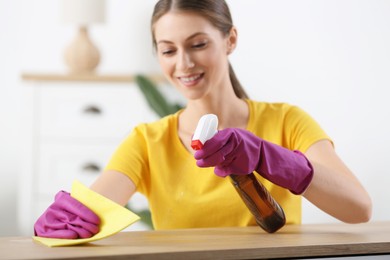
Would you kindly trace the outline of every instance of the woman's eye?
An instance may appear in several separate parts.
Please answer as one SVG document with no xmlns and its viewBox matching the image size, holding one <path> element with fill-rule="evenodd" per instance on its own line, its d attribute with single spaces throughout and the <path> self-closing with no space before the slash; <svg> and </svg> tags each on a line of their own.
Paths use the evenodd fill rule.
<svg viewBox="0 0 390 260">
<path fill-rule="evenodd" d="M 206 43 L 204 42 L 202 43 L 196 44 L 195 43 L 192 47 L 196 49 L 200 49 L 206 46 Z"/>
<path fill-rule="evenodd" d="M 174 53 L 174 50 L 165 50 L 161 52 L 163 56 L 164 55 L 170 55 Z"/>
</svg>

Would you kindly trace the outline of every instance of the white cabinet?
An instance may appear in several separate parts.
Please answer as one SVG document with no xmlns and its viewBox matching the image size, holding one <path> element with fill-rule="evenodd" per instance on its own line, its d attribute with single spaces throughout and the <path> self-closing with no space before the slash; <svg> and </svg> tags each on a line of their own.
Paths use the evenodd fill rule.
<svg viewBox="0 0 390 260">
<path fill-rule="evenodd" d="M 144 98 L 138 88 L 132 81 L 115 80 L 115 77 L 110 77 L 111 80 L 103 80 L 98 76 L 85 81 L 64 76 L 56 78 L 31 77 L 25 81 L 23 92 L 25 96 L 24 103 L 26 114 L 23 124 L 25 128 L 22 137 L 24 146 L 21 154 L 22 174 L 20 179 L 19 206 L 19 223 L 22 234 L 32 235 L 34 222 L 52 202 L 56 193 L 61 190 L 70 191 L 73 180 L 77 179 L 86 185 L 90 185 L 102 171 L 115 149 L 137 123 L 152 121 L 158 118 L 148 107 Z M 146 199 L 136 193 L 131 202 L 135 208 L 147 207 Z M 142 229 L 142 224 L 138 224 L 138 229 Z"/>
</svg>

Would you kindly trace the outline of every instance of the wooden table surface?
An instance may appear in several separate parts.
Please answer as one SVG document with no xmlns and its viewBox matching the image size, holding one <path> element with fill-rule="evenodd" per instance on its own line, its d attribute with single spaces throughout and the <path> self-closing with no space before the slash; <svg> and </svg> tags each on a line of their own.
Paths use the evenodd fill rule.
<svg viewBox="0 0 390 260">
<path fill-rule="evenodd" d="M 76 246 L 49 248 L 27 237 L 0 237 L 0 259 L 134 259 L 252 259 L 262 259 L 302 257 L 339 256 L 382 254 L 390 254 L 390 222 L 375 222 L 364 224 L 353 225 L 343 224 L 330 224 L 296 225 L 286 226 L 276 233 L 272 234 L 267 234 L 258 227 L 191 229 L 156 231 L 121 232 L 111 237 L 92 243 Z"/>
</svg>

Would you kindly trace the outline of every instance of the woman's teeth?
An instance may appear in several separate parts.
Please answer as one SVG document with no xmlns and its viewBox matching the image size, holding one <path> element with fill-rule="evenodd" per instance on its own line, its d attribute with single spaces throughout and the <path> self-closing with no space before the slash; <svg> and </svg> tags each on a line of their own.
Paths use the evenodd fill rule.
<svg viewBox="0 0 390 260">
<path fill-rule="evenodd" d="M 186 77 L 182 77 L 181 79 L 185 82 L 190 82 L 196 80 L 200 78 L 200 75 L 196 75 L 198 76 Z"/>
</svg>

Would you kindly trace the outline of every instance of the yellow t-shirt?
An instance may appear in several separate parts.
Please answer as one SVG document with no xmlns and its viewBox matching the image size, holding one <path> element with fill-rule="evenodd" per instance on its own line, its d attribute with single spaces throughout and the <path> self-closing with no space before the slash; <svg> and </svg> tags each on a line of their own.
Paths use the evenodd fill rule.
<svg viewBox="0 0 390 260">
<path fill-rule="evenodd" d="M 135 183 L 137 190 L 148 198 L 150 208 L 155 229 L 166 229 L 208 227 L 241 226 L 257 225 L 254 218 L 246 207 L 228 178 L 221 178 L 215 175 L 212 168 L 198 168 L 194 157 L 182 144 L 177 133 L 179 112 L 154 122 L 138 125 L 129 135 L 118 148 L 107 165 L 106 170 L 114 170 L 124 173 Z M 329 138 L 316 122 L 307 114 L 297 107 L 282 103 L 266 103 L 247 100 L 250 112 L 247 130 L 266 140 L 285 147 L 291 150 L 299 150 L 304 152 L 314 143 L 320 140 Z M 285 211 L 287 223 L 296 224 L 301 223 L 301 197 L 294 195 L 288 190 L 275 185 L 255 174 Z"/>
</svg>

